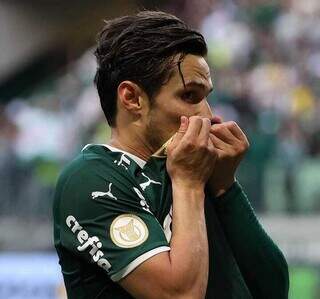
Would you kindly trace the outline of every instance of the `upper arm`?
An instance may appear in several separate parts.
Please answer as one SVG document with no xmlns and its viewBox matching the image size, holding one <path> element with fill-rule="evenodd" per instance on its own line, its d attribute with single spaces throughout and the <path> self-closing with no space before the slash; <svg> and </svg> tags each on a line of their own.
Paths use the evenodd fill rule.
<svg viewBox="0 0 320 299">
<path fill-rule="evenodd" d="M 170 271 L 170 260 L 168 252 L 163 252 L 147 260 L 136 268 L 133 272 L 121 280 L 120 279 L 119 284 L 131 294 L 134 298 L 145 299 L 155 299 L 160 297 L 164 299 L 167 298 L 178 298 L 174 293 L 174 285 L 172 285 L 173 280 L 172 279 Z"/>
<path fill-rule="evenodd" d="M 89 263 L 104 269 L 106 274 L 115 282 L 125 277 L 140 265 L 158 255 L 166 255 L 170 248 L 162 228 L 154 215 L 140 205 L 141 197 L 134 191 L 132 183 L 128 182 L 121 183 L 111 177 L 107 178 L 87 170 L 73 176 L 67 183 L 61 193 L 60 205 L 57 212 L 60 220 L 59 238 L 62 246 Z"/>
<path fill-rule="evenodd" d="M 119 281 L 119 284 L 135 298 L 140 299 L 177 299 L 181 298 L 186 299 L 197 298 L 192 291 L 193 285 L 181 284 L 179 273 L 180 271 L 173 270 L 170 260 L 169 252 L 163 252 L 147 260 L 139 266 L 127 276 Z"/>
</svg>

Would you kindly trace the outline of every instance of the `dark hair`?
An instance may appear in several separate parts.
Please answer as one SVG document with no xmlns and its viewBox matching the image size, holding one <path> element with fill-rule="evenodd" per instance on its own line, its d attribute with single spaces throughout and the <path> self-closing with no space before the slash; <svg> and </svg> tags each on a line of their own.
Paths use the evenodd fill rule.
<svg viewBox="0 0 320 299">
<path fill-rule="evenodd" d="M 207 47 L 203 37 L 200 33 L 189 28 L 183 21 L 172 15 L 158 11 L 143 11 L 133 15 L 125 16 L 107 21 L 101 32 L 98 35 L 97 47 L 94 53 L 97 59 L 98 66 L 94 81 L 97 87 L 98 92 L 102 108 L 110 126 L 115 126 L 115 121 L 117 101 L 117 88 L 120 83 L 125 80 L 129 80 L 140 86 L 145 91 L 151 100 L 155 95 L 171 76 L 174 58 L 178 53 L 183 55 L 190 54 L 205 56 L 207 53 Z"/>
</svg>

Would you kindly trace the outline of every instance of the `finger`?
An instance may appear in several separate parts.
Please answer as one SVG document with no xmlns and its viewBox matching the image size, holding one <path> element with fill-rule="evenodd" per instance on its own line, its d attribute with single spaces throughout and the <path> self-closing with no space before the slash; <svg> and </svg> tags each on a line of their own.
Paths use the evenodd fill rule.
<svg viewBox="0 0 320 299">
<path fill-rule="evenodd" d="M 212 155 L 214 159 L 215 161 L 218 155 L 218 150 L 214 145 L 210 137 L 210 133 L 209 132 L 208 148 L 208 149 Z"/>
<path fill-rule="evenodd" d="M 215 136 L 211 134 L 210 135 L 210 140 L 212 143 L 215 149 L 216 153 L 218 159 L 222 159 L 231 155 L 232 155 L 232 149 L 229 144 L 227 144 L 220 139 Z"/>
<path fill-rule="evenodd" d="M 172 143 L 175 145 L 179 143 L 185 134 L 188 128 L 189 122 L 188 118 L 185 116 L 181 116 L 180 121 L 180 126 L 178 130 L 175 135 L 170 139 L 172 139 Z"/>
<path fill-rule="evenodd" d="M 202 126 L 202 118 L 198 116 L 193 116 L 189 118 L 189 123 L 188 128 L 183 137 L 183 139 L 189 142 L 191 141 L 195 141 L 198 137 Z"/>
<path fill-rule="evenodd" d="M 248 142 L 247 138 L 243 131 L 241 129 L 236 122 L 232 121 L 230 122 L 228 122 L 228 128 L 233 135 L 239 139 L 239 140 Z"/>
<path fill-rule="evenodd" d="M 210 132 L 211 133 L 215 135 L 225 142 L 231 144 L 236 144 L 234 143 L 238 142 L 238 138 L 234 136 L 230 130 L 228 128 L 226 123 L 222 123 L 224 124 L 217 124 L 211 127 Z"/>
<path fill-rule="evenodd" d="M 221 139 L 215 135 L 211 133 L 210 134 L 210 139 L 212 143 L 215 148 L 221 150 L 228 151 L 232 149 L 232 146 L 228 143 Z"/>
<path fill-rule="evenodd" d="M 199 143 L 206 147 L 208 146 L 209 135 L 210 133 L 211 123 L 210 119 L 206 118 L 203 118 L 202 121 L 202 126 L 199 135 Z"/>
</svg>

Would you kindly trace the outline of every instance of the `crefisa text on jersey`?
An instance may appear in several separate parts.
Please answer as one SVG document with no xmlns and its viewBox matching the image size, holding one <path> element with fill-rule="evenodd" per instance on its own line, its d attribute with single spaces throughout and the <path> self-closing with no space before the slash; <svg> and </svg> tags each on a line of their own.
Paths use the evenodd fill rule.
<svg viewBox="0 0 320 299">
<path fill-rule="evenodd" d="M 90 256 L 91 255 L 94 262 L 108 272 L 110 270 L 111 266 L 110 262 L 107 259 L 103 258 L 104 254 L 101 250 L 99 250 L 102 246 L 102 244 L 97 236 L 95 236 L 89 237 L 89 235 L 78 222 L 74 216 L 70 215 L 66 218 L 66 223 L 69 228 L 71 228 L 72 233 L 76 234 L 77 232 L 77 238 L 81 245 L 78 246 L 77 249 L 80 253 L 84 251 L 90 247 L 91 248 L 89 252 Z"/>
</svg>

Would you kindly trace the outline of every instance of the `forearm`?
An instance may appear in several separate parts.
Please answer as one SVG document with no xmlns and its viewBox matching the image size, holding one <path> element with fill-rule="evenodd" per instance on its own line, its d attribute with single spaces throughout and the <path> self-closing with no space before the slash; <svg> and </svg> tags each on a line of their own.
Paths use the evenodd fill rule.
<svg viewBox="0 0 320 299">
<path fill-rule="evenodd" d="M 208 272 L 208 245 L 206 227 L 204 212 L 204 191 L 197 188 L 182 188 L 173 184 L 173 217 L 172 238 L 170 244 L 171 247 L 170 256 L 172 279 L 183 298 L 204 298 L 207 286 Z"/>
<path fill-rule="evenodd" d="M 239 267 L 254 298 L 287 298 L 288 294 L 288 271 L 287 264 L 281 252 L 264 230 L 258 221 L 250 204 L 246 196 L 238 183 L 234 183 L 230 190 L 220 197 L 215 199 L 216 210 L 228 241 L 233 251 Z"/>
</svg>

